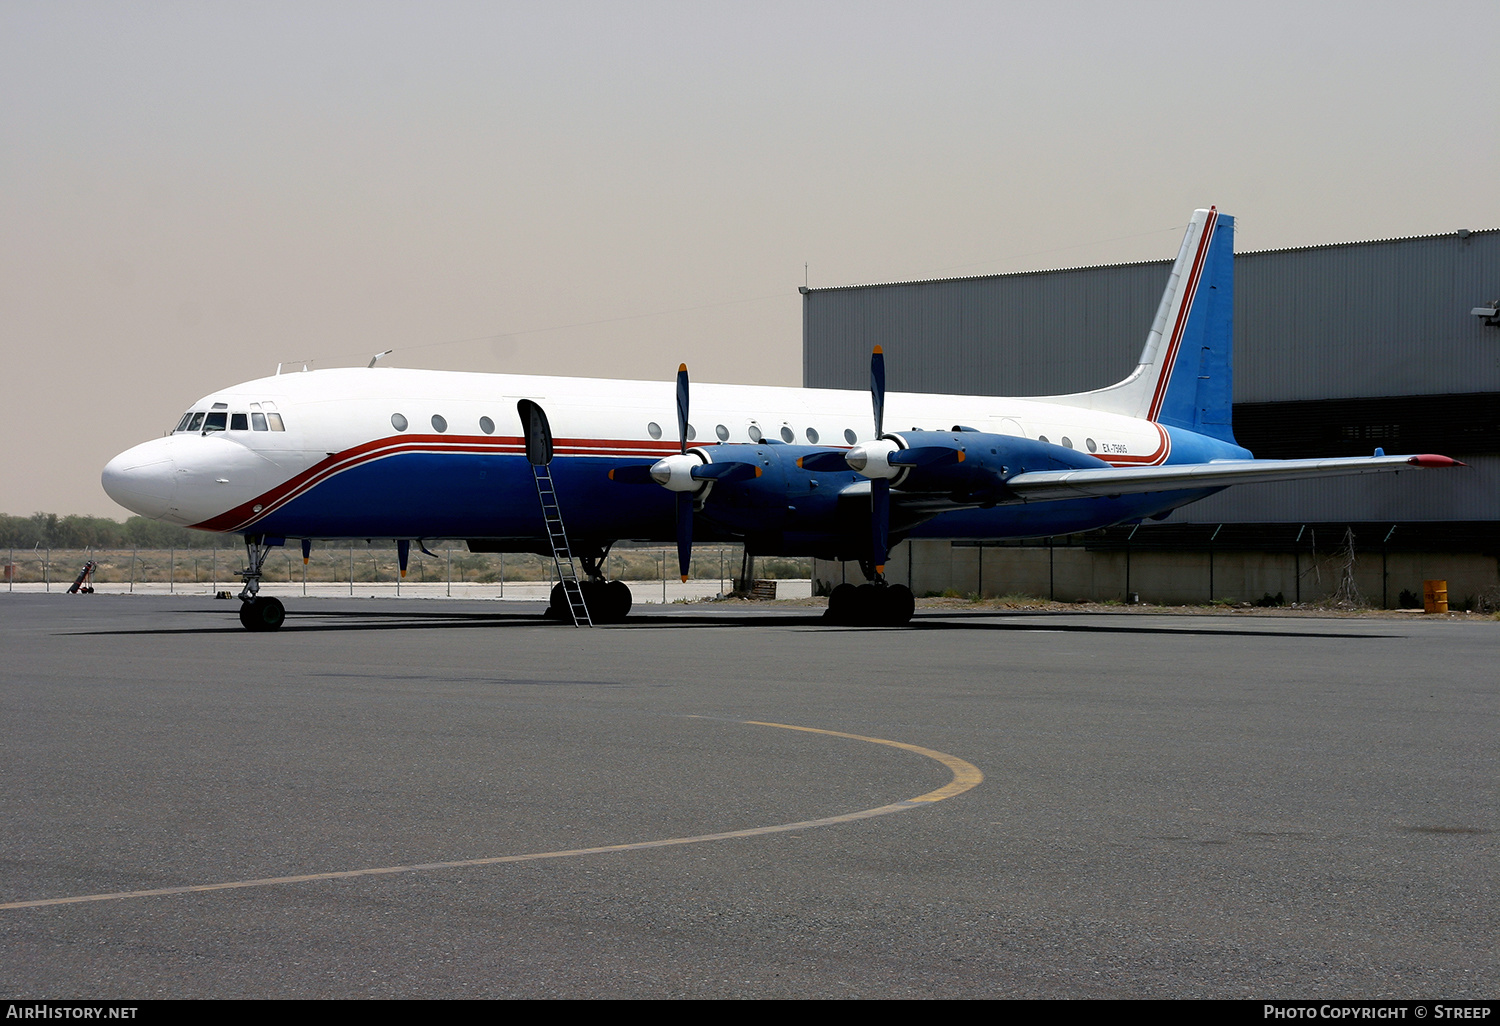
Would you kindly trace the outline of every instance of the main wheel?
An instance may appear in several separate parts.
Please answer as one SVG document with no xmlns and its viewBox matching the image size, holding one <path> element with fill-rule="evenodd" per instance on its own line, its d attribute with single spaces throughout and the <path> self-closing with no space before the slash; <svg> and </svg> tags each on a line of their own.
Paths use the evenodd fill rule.
<svg viewBox="0 0 1500 1026">
<path fill-rule="evenodd" d="M 553 587 L 549 597 L 549 605 L 542 615 L 547 619 L 571 622 L 571 617 L 568 599 L 563 585 L 559 583 Z"/>
<path fill-rule="evenodd" d="M 834 623 L 842 625 L 852 625 L 856 623 L 855 610 L 859 588 L 846 582 L 835 587 L 830 594 L 825 618 Z"/>
<path fill-rule="evenodd" d="M 914 596 L 910 589 L 902 585 L 892 585 L 877 590 L 879 617 L 879 622 L 887 626 L 905 626 L 914 615 L 915 603 Z"/>
<path fill-rule="evenodd" d="M 611 615 L 608 622 L 615 623 L 623 622 L 628 616 L 633 604 L 633 597 L 629 587 L 622 581 L 616 580 L 607 583 L 604 590 L 608 597 L 607 602 Z"/>
<path fill-rule="evenodd" d="M 272 597 L 257 597 L 241 604 L 239 616 L 243 626 L 250 631 L 259 632 L 279 630 L 284 623 L 285 611 L 283 604 L 277 599 Z"/>
</svg>

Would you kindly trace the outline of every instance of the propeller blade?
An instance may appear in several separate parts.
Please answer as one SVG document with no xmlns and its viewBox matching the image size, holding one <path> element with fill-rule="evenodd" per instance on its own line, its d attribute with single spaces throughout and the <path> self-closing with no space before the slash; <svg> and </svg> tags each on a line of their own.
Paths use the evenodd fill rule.
<svg viewBox="0 0 1500 1026">
<path fill-rule="evenodd" d="M 915 466 L 919 467 L 961 462 L 965 461 L 965 454 L 956 448 L 941 446 L 915 446 L 894 452 L 887 457 L 887 462 L 893 466 Z"/>
<path fill-rule="evenodd" d="M 678 492 L 676 496 L 676 535 L 681 581 L 686 584 L 690 566 L 693 522 L 693 496 L 686 492 Z M 681 453 L 686 455 L 689 412 L 689 379 L 687 367 L 685 363 L 679 365 L 676 388 L 676 403 Z"/>
<path fill-rule="evenodd" d="M 875 438 L 880 438 L 883 433 L 883 414 L 886 386 L 885 368 L 882 347 L 877 345 L 872 352 L 871 365 L 871 388 L 874 414 L 875 430 Z"/>
<path fill-rule="evenodd" d="M 681 452 L 686 454 L 689 413 L 689 380 L 687 368 L 685 363 L 679 366 L 676 389 L 676 404 Z"/>
<path fill-rule="evenodd" d="M 882 478 L 871 479 L 872 535 L 872 560 L 877 574 L 883 574 L 885 564 L 888 557 L 889 515 L 890 504 L 889 497 L 889 480 Z"/>
<path fill-rule="evenodd" d="M 654 464 L 637 464 L 614 467 L 608 473 L 609 479 L 616 482 L 634 484 L 656 484 L 655 480 L 651 477 L 650 472 Z"/>
<path fill-rule="evenodd" d="M 761 468 L 747 463 L 730 462 L 726 463 L 711 463 L 693 467 L 690 472 L 692 478 L 699 480 L 711 480 L 727 483 L 758 478 L 763 474 Z"/>
<path fill-rule="evenodd" d="M 815 472 L 832 472 L 848 470 L 846 452 L 842 450 L 831 450 L 808 454 L 798 459 L 797 463 L 802 469 Z"/>
<path fill-rule="evenodd" d="M 688 579 L 691 556 L 693 521 L 693 495 L 680 491 L 676 496 L 676 536 L 680 576 L 684 584 Z"/>
</svg>

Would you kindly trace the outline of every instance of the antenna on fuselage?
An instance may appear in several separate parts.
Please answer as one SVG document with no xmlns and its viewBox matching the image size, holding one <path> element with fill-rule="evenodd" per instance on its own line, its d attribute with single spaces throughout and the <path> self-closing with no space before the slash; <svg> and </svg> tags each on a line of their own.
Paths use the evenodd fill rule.
<svg viewBox="0 0 1500 1026">
<path fill-rule="evenodd" d="M 387 350 L 374 355 L 367 366 L 369 368 L 373 368 L 380 359 L 387 355 L 391 354 L 394 350 Z"/>
</svg>

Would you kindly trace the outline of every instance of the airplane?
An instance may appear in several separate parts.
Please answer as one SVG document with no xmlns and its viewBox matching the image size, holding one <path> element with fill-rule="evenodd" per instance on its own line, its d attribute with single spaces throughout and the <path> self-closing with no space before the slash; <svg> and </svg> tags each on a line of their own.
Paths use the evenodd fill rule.
<svg viewBox="0 0 1500 1026">
<path fill-rule="evenodd" d="M 577 623 L 620 622 L 631 609 L 630 590 L 602 573 L 604 558 L 617 541 L 676 542 L 684 582 L 694 540 L 743 543 L 752 553 L 857 561 L 868 583 L 835 588 L 826 615 L 834 624 L 897 626 L 910 621 L 915 598 L 883 574 L 890 547 L 907 538 L 1024 539 L 1063 535 L 1152 518 L 1236 484 L 1464 465 L 1436 454 L 1260 461 L 1235 442 L 1231 424 L 1233 218 L 1211 208 L 1194 211 L 1135 370 L 1115 385 L 1071 395 L 1013 398 L 886 392 L 883 352 L 872 353 L 870 391 L 690 383 L 685 364 L 674 383 L 419 370 L 375 366 L 280 373 L 212 393 L 193 404 L 169 434 L 122 452 L 105 466 L 101 483 L 113 500 L 143 516 L 204 531 L 243 535 L 247 556 L 239 617 L 248 630 L 274 631 L 285 621 L 282 602 L 259 594 L 262 567 L 272 548 L 300 539 L 305 560 L 314 539 L 395 538 L 404 574 L 411 544 L 439 538 L 467 538 L 472 551 L 554 553 L 555 539 L 571 547 L 548 613 Z M 572 552 L 579 554 L 587 580 L 572 577 Z"/>
</svg>

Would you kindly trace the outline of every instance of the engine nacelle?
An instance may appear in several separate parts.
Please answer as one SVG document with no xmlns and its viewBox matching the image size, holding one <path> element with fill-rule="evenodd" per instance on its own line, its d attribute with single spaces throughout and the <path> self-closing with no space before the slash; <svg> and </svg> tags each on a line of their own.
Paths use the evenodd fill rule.
<svg viewBox="0 0 1500 1026">
<path fill-rule="evenodd" d="M 890 477 L 893 488 L 904 494 L 942 495 L 949 501 L 961 505 L 991 505 L 1015 500 L 1004 484 L 1010 477 L 1029 471 L 1108 468 L 1108 464 L 1094 456 L 1054 444 L 1016 436 L 965 431 L 947 432 L 910 431 L 886 436 L 881 442 L 899 444 L 899 449 L 884 455 L 884 462 L 898 472 Z"/>
</svg>

